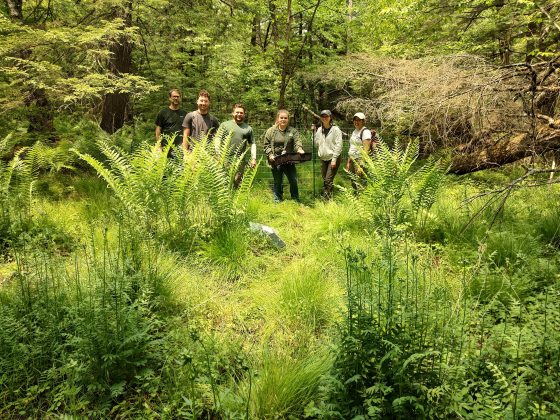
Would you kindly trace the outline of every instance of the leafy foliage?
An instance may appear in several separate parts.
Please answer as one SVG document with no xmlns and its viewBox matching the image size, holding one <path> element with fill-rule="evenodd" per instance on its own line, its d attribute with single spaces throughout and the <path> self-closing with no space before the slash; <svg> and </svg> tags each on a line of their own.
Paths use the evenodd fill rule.
<svg viewBox="0 0 560 420">
<path fill-rule="evenodd" d="M 144 144 L 130 155 L 104 141 L 99 141 L 99 146 L 108 161 L 106 165 L 89 155 L 77 152 L 79 156 L 92 166 L 114 192 L 120 206 L 119 211 L 129 227 L 140 235 L 147 234 L 156 239 L 162 240 L 175 249 L 188 252 L 194 241 L 207 239 L 220 230 L 226 230 L 233 226 L 243 226 L 248 197 L 256 170 L 248 170 L 238 189 L 233 188 L 234 174 L 242 163 L 242 156 L 226 165 L 227 154 L 223 152 L 218 160 L 207 146 L 207 140 L 202 140 L 193 148 L 192 152 L 183 155 L 181 150 L 175 150 L 179 158 L 168 158 L 172 145 L 171 141 L 161 153 L 156 146 Z"/>
<path fill-rule="evenodd" d="M 370 214 L 374 227 L 390 235 L 395 235 L 404 223 L 422 219 L 421 212 L 428 211 L 435 201 L 438 191 L 442 184 L 444 173 L 441 163 L 430 159 L 419 170 L 413 170 L 413 166 L 418 156 L 418 141 L 412 141 L 404 147 L 397 140 L 392 149 L 384 142 L 380 142 L 375 155 L 371 157 L 365 154 L 363 156 L 364 175 L 366 183 L 357 198 L 349 196 L 355 203 L 361 214 Z M 354 177 L 357 183 L 361 181 L 358 177 Z"/>
<path fill-rule="evenodd" d="M 2 250 L 7 246 L 9 241 L 15 239 L 21 232 L 29 227 L 31 223 L 31 211 L 33 192 L 34 174 L 29 164 L 23 158 L 24 149 L 20 149 L 10 161 L 6 162 L 0 159 L 0 250 Z M 6 147 L 10 136 L 6 136 L 0 143 L 0 154 L 2 154 Z"/>
</svg>

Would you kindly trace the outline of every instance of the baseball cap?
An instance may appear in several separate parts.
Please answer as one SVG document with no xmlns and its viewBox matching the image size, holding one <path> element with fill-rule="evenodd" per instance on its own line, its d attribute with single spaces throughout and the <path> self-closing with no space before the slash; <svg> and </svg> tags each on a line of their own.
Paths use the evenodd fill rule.
<svg viewBox="0 0 560 420">
<path fill-rule="evenodd" d="M 332 116 L 332 114 L 330 110 L 326 109 L 320 112 L 320 116 Z"/>
<path fill-rule="evenodd" d="M 353 119 L 356 118 L 363 120 L 367 119 L 366 118 L 364 114 L 365 113 L 359 112 L 358 112 L 354 114 Z"/>
</svg>

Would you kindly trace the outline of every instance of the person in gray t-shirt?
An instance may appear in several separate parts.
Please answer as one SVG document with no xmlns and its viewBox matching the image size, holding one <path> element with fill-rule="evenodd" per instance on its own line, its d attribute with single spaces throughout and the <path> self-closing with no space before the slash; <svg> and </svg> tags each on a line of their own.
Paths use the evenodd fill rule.
<svg viewBox="0 0 560 420">
<path fill-rule="evenodd" d="M 200 140 L 205 134 L 211 139 L 219 127 L 219 123 L 218 119 L 209 113 L 210 101 L 210 94 L 205 90 L 201 90 L 198 95 L 197 106 L 197 110 L 189 113 L 186 115 L 182 125 L 183 129 L 183 147 L 185 151 L 188 151 L 191 147 L 193 140 Z"/>
</svg>

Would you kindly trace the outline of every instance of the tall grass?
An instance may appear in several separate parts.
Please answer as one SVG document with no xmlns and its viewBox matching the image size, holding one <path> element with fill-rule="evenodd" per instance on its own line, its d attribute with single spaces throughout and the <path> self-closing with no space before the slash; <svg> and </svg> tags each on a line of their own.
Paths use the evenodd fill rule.
<svg viewBox="0 0 560 420">
<path fill-rule="evenodd" d="M 138 396 L 129 393 L 135 388 L 142 389 L 153 374 L 160 369 L 164 353 L 165 323 L 161 312 L 167 301 L 166 274 L 158 271 L 149 252 L 137 250 L 141 255 L 132 256 L 130 249 L 120 245 L 113 250 L 106 239 L 102 244 L 93 244 L 70 261 L 25 248 L 17 249 L 17 272 L 11 282 L 0 289 L 0 369 L 1 373 L 0 414 L 6 417 L 17 415 L 35 417 L 61 412 L 83 415 L 92 409 L 108 413 L 112 401 Z"/>
<path fill-rule="evenodd" d="M 311 354 L 295 360 L 282 355 L 265 352 L 262 358 L 262 364 L 257 367 L 256 375 L 248 379 L 243 385 L 243 393 L 247 399 L 247 418 L 260 418 L 264 419 L 281 418 L 302 418 L 305 408 L 313 399 L 317 397 L 322 376 L 327 373 L 330 367 L 331 358 L 326 353 Z"/>
</svg>

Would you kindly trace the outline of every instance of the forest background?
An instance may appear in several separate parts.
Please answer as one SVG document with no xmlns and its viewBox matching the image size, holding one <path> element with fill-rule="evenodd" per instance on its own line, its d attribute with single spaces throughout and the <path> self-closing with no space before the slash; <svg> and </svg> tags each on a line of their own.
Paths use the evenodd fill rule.
<svg viewBox="0 0 560 420">
<path fill-rule="evenodd" d="M 554 110 L 557 93 L 557 58 L 558 30 L 556 2 L 482 1 L 452 2 L 445 4 L 435 1 L 375 2 L 342 2 L 321 0 L 314 2 L 133 2 L 25 2 L 21 0 L 7 0 L 3 5 L 1 55 L 3 71 L 1 82 L 2 127 L 13 128 L 13 133 L 32 132 L 55 141 L 60 140 L 55 121 L 57 117 L 85 118 L 96 121 L 109 134 L 134 121 L 152 121 L 159 108 L 165 106 L 168 88 L 182 88 L 186 110 L 194 109 L 197 92 L 203 87 L 212 93 L 213 111 L 223 120 L 229 117 L 232 103 L 244 102 L 253 126 L 269 127 L 277 109 L 287 107 L 294 112 L 296 126 L 309 126 L 310 119 L 303 106 L 313 109 L 333 108 L 340 122 L 348 122 L 357 108 L 365 112 L 369 122 L 387 136 L 402 135 L 420 137 L 422 149 L 428 152 L 451 147 L 454 155 L 453 171 L 459 173 L 490 167 L 555 148 L 558 141 Z"/>
<path fill-rule="evenodd" d="M 527 0 L 419 1 L 292 0 L 264 1 L 203 0 L 49 1 L 3 0 L 0 11 L 0 417 L 245 418 L 557 418 L 560 414 L 560 295 L 559 280 L 560 212 L 556 162 L 560 140 L 558 60 L 560 56 L 560 2 Z M 194 110 L 198 90 L 207 89 L 212 97 L 211 112 L 225 122 L 235 102 L 245 103 L 250 123 L 259 132 L 272 124 L 277 108 L 288 108 L 308 147 L 312 112 L 332 108 L 338 124 L 348 127 L 353 114 L 361 110 L 383 139 L 375 157 L 364 157 L 367 180 L 360 195 L 353 195 L 348 174 L 339 171 L 335 199 L 325 203 L 306 190 L 301 204 L 290 201 L 273 205 L 268 182 L 255 182 L 268 168 L 248 171 L 239 189 L 231 188 L 238 160 L 230 160 L 225 148 L 217 156 L 200 143 L 183 161 L 154 151 L 154 120 L 172 86 L 183 91 L 183 109 Z M 286 243 L 283 249 L 248 228 L 251 221 L 275 227 Z M 319 175 L 316 167 L 298 166 L 302 187 Z"/>
</svg>

